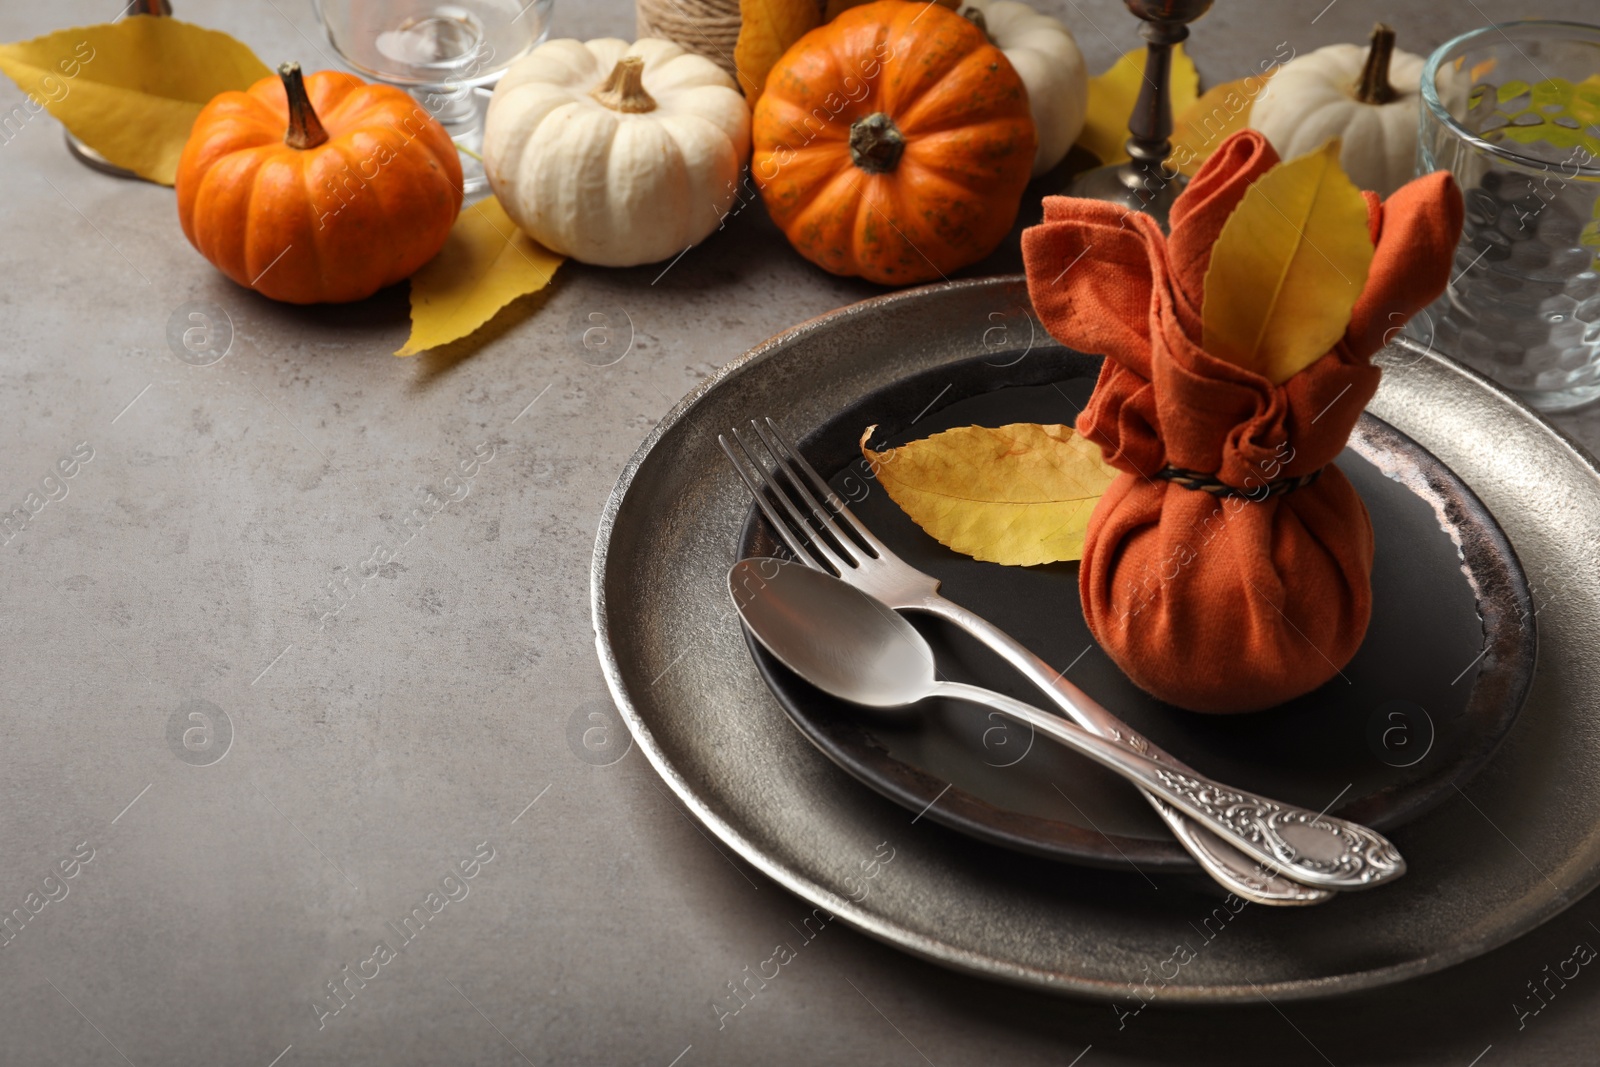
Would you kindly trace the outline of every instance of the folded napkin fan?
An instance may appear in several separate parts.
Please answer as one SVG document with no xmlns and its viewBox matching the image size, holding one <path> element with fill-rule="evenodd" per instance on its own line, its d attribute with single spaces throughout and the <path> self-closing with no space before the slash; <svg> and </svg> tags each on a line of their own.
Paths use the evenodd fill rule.
<svg viewBox="0 0 1600 1067">
<path fill-rule="evenodd" d="M 1080 568 L 1080 594 L 1088 626 L 1108 655 L 1141 687 L 1171 704 L 1207 713 L 1262 710 L 1309 691 L 1336 675 L 1357 651 L 1370 620 L 1373 534 L 1365 506 L 1346 477 L 1332 464 L 1378 384 L 1380 371 L 1368 362 L 1390 333 L 1444 291 L 1462 222 L 1462 198 L 1445 171 L 1414 180 L 1385 201 L 1365 192 L 1375 256 L 1346 332 L 1334 349 L 1281 385 L 1206 352 L 1201 346 L 1203 286 L 1213 244 L 1250 184 L 1279 161 L 1272 147 L 1256 131 L 1242 131 L 1225 141 L 1175 201 L 1168 237 L 1150 217 L 1103 202 L 1061 197 L 1044 200 L 1044 221 L 1023 233 L 1023 250 L 1031 301 L 1051 335 L 1070 347 L 1108 357 L 1077 427 L 1121 472 L 1092 513 Z"/>
</svg>

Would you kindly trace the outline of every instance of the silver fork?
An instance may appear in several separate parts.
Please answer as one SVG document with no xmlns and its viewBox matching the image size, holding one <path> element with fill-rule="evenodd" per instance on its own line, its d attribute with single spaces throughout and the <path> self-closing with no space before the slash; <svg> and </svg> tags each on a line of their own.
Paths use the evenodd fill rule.
<svg viewBox="0 0 1600 1067">
<path fill-rule="evenodd" d="M 1183 773 L 1194 772 L 1127 726 L 1018 641 L 978 615 L 940 595 L 939 581 L 901 560 L 854 516 L 814 469 L 784 437 L 772 419 L 749 422 L 772 466 L 762 463 L 736 428 L 717 439 L 764 515 L 799 562 L 817 569 L 827 570 L 896 609 L 927 612 L 955 624 L 992 649 L 1043 691 L 1068 718 L 1089 730 Z M 1320 903 L 1333 897 L 1333 891 L 1306 886 L 1262 865 L 1150 792 L 1141 790 L 1174 835 L 1214 880 L 1242 898 L 1268 905 L 1290 906 Z"/>
</svg>

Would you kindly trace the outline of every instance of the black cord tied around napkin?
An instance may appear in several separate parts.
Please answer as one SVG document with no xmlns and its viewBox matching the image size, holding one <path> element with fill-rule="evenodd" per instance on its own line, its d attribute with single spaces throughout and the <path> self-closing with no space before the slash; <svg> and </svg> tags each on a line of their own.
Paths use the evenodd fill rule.
<svg viewBox="0 0 1600 1067">
<path fill-rule="evenodd" d="M 1263 483 L 1255 489 L 1245 490 L 1224 483 L 1214 474 L 1167 466 L 1156 473 L 1154 477 L 1172 482 L 1184 488 L 1206 492 L 1218 497 L 1240 497 L 1257 502 L 1302 488 L 1315 482 L 1321 475 L 1323 468 L 1318 468 L 1304 475 Z"/>
</svg>

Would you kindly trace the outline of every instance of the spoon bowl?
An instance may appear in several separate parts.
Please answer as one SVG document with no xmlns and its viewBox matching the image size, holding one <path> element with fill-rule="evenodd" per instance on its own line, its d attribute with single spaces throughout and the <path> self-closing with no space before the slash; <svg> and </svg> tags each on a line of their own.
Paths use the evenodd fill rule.
<svg viewBox="0 0 1600 1067">
<path fill-rule="evenodd" d="M 735 564 L 728 576 L 730 591 L 742 617 L 763 646 L 790 670 L 836 698 L 876 708 L 904 707 L 928 696 L 936 682 L 934 654 L 926 640 L 902 615 L 828 573 L 786 561 L 768 558 L 750 558 Z"/>
</svg>

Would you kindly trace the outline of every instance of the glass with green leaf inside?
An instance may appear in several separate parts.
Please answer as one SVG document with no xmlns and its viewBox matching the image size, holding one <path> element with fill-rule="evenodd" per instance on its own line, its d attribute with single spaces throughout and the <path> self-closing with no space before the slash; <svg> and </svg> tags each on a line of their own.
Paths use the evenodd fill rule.
<svg viewBox="0 0 1600 1067">
<path fill-rule="evenodd" d="M 1481 28 L 1448 42 L 1433 53 L 1423 71 L 1418 173 L 1450 169 L 1464 192 L 1465 223 L 1449 291 L 1425 314 L 1414 319 L 1409 329 L 1520 394 L 1542 411 L 1567 411 L 1600 398 L 1600 27 L 1551 21 L 1529 21 Z"/>
</svg>

